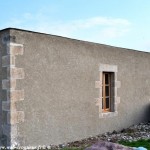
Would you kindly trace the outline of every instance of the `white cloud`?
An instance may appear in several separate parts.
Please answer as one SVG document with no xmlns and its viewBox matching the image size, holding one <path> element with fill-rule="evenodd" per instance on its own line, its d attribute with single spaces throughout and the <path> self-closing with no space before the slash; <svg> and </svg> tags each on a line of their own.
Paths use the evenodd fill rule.
<svg viewBox="0 0 150 150">
<path fill-rule="evenodd" d="M 121 26 L 126 26 L 130 25 L 130 22 L 128 20 L 115 18 L 116 19 L 104 17 L 94 17 L 92 18 L 91 18 L 83 20 L 77 20 L 73 22 L 73 23 L 79 27 L 84 28 L 89 28 L 95 26 L 101 26 L 99 25 L 106 26 L 118 26 L 123 25 Z"/>
<path fill-rule="evenodd" d="M 99 39 L 108 39 L 121 37 L 125 35 L 129 32 L 131 23 L 127 20 L 123 19 L 112 19 L 104 17 L 95 17 L 93 18 L 86 19 L 80 20 L 76 20 L 65 22 L 52 22 L 54 23 L 48 22 L 43 22 L 39 24 L 36 25 L 35 29 L 38 31 L 45 32 L 53 34 L 65 36 L 82 39 L 84 40 L 85 35 L 90 37 L 99 34 Z"/>
<path fill-rule="evenodd" d="M 73 38 L 76 38 L 84 40 L 88 40 L 98 42 L 103 39 L 103 41 L 106 40 L 113 39 L 125 36 L 129 31 L 131 24 L 128 20 L 120 18 L 115 18 L 101 17 L 101 16 L 84 19 L 66 21 L 62 20 L 64 21 L 58 20 L 60 21 L 53 20 L 48 17 L 47 17 L 41 12 L 40 12 L 35 15 L 29 13 L 25 13 L 22 17 L 19 17 L 22 19 L 14 19 L 10 20 L 11 24 L 14 27 L 22 28 L 24 29 L 47 33 L 57 35 L 65 36 Z M 92 37 L 96 37 L 91 40 L 89 39 L 91 38 L 92 39 Z"/>
<path fill-rule="evenodd" d="M 128 28 L 120 28 L 122 29 L 115 27 L 109 27 L 111 28 L 107 28 L 103 30 L 101 31 L 103 32 L 101 32 L 104 38 L 115 38 L 120 37 L 125 35 L 129 30 Z"/>
</svg>

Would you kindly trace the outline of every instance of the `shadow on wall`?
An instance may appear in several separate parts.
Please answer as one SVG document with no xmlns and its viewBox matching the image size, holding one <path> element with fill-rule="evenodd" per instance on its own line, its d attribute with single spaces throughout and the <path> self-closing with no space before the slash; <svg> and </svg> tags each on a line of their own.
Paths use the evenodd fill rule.
<svg viewBox="0 0 150 150">
<path fill-rule="evenodd" d="M 140 110 L 137 110 L 136 114 L 135 112 L 133 117 L 136 117 L 136 119 L 138 122 L 136 123 L 140 123 L 149 122 L 150 120 L 150 103 L 148 104 L 147 104 L 143 106 L 141 106 Z"/>
<path fill-rule="evenodd" d="M 150 104 L 149 102 L 148 106 L 145 107 L 145 118 L 148 119 L 146 120 L 150 122 Z"/>
<path fill-rule="evenodd" d="M 149 103 L 148 112 L 148 120 L 150 123 L 150 105 Z"/>
<path fill-rule="evenodd" d="M 149 102 L 148 111 L 148 120 L 150 123 L 150 104 Z"/>
</svg>

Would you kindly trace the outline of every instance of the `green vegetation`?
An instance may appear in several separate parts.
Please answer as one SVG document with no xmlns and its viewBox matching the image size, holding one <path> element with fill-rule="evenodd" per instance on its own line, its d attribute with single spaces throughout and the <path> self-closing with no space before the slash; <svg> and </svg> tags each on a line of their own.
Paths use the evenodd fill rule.
<svg viewBox="0 0 150 150">
<path fill-rule="evenodd" d="M 141 140 L 129 142 L 130 141 L 120 141 L 119 144 L 120 144 L 131 147 L 144 147 L 148 149 L 149 150 L 150 150 L 150 139 L 146 140 L 143 139 Z"/>
</svg>

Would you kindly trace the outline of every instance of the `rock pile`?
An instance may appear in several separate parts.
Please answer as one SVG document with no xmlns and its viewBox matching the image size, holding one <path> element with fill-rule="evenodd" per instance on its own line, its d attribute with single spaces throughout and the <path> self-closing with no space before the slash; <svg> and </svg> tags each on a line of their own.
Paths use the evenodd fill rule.
<svg viewBox="0 0 150 150">
<path fill-rule="evenodd" d="M 132 148 L 128 147 L 118 144 L 110 142 L 100 141 L 102 142 L 99 142 L 95 144 L 90 147 L 85 149 L 86 150 L 135 150 Z"/>
<path fill-rule="evenodd" d="M 91 145 L 99 141 L 106 141 L 116 143 L 123 140 L 126 141 L 135 141 L 141 139 L 150 139 L 150 122 L 146 122 L 148 123 L 141 123 L 137 125 L 134 125 L 126 129 L 122 129 L 121 131 L 117 132 L 118 131 L 108 132 L 92 137 L 87 138 L 79 141 L 76 141 L 65 144 L 61 144 L 57 146 L 51 145 L 51 149 L 60 149 L 66 147 L 78 147 L 78 148 L 82 147 L 86 147 Z"/>
<path fill-rule="evenodd" d="M 104 134 L 96 136 L 99 137 L 99 140 L 111 141 L 112 142 L 117 142 L 122 140 L 127 141 L 135 141 L 141 139 L 149 139 L 150 137 L 150 122 L 146 123 L 141 123 L 138 125 L 134 125 L 126 129 L 124 129 L 118 132 L 114 131 L 111 133 L 108 132 Z"/>
</svg>

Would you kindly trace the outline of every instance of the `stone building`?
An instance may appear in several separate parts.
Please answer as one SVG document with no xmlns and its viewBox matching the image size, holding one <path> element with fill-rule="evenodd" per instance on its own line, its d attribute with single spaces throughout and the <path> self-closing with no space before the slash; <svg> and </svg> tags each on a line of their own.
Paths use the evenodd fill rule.
<svg viewBox="0 0 150 150">
<path fill-rule="evenodd" d="M 3 144 L 9 146 L 15 145 L 22 146 L 32 146 L 56 144 L 78 140 L 108 131 L 119 130 L 134 124 L 148 120 L 150 96 L 150 53 L 133 50 L 88 42 L 77 40 L 51 35 L 11 28 L 8 28 L 0 31 L 0 77 L 1 81 L 0 88 L 0 134 Z"/>
</svg>

